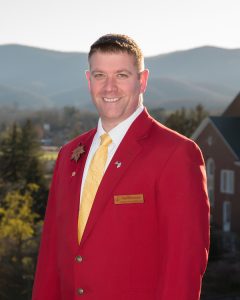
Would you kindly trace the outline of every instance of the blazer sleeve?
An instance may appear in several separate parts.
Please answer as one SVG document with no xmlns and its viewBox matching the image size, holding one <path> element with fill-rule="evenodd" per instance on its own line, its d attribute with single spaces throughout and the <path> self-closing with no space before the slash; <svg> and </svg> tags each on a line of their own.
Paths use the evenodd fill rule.
<svg viewBox="0 0 240 300">
<path fill-rule="evenodd" d="M 163 236 L 164 244 L 160 247 L 162 250 L 162 268 L 161 281 L 158 285 L 157 300 L 198 300 L 200 296 L 202 278 L 207 264 L 209 245 L 209 203 L 207 193 L 206 177 L 204 163 L 201 152 L 196 144 L 186 139 L 181 145 L 176 148 L 166 164 L 162 175 L 158 185 L 159 189 L 158 193 L 160 198 L 161 208 L 159 223 L 160 228 L 165 228 L 160 232 Z"/>
<path fill-rule="evenodd" d="M 41 240 L 35 277 L 32 295 L 32 300 L 60 300 L 60 293 L 58 272 L 56 259 L 57 257 L 57 244 L 56 240 L 57 236 L 56 229 L 56 194 L 58 177 L 58 173 L 60 157 L 60 152 L 54 169 L 53 177 L 49 194 L 47 207 L 45 217 Z"/>
</svg>

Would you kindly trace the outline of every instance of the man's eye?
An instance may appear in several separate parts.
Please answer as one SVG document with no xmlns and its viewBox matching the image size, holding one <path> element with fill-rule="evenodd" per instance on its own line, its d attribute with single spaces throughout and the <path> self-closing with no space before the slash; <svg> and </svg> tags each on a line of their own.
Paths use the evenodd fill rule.
<svg viewBox="0 0 240 300">
<path fill-rule="evenodd" d="M 118 76 L 116 77 L 120 78 L 125 79 L 123 78 L 128 78 L 128 75 L 124 73 L 120 73 L 116 75 Z"/>
<path fill-rule="evenodd" d="M 95 73 L 94 76 L 94 78 L 99 79 L 105 78 L 106 76 L 102 73 Z"/>
</svg>

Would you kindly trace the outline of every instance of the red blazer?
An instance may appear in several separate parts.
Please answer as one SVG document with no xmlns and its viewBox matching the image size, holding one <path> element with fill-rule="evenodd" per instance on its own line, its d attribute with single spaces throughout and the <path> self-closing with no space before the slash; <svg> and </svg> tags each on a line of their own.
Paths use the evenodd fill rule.
<svg viewBox="0 0 240 300">
<path fill-rule="evenodd" d="M 71 300 L 75 299 L 100 300 L 199 300 L 202 277 L 206 267 L 209 244 L 209 207 L 206 188 L 206 180 L 204 164 L 200 150 L 195 143 L 158 123 L 144 111 L 133 123 L 121 143 L 107 169 L 98 190 L 80 245 L 77 241 L 77 225 L 81 180 L 88 152 L 96 130 L 91 131 L 73 140 L 61 149 L 55 168 L 46 214 L 33 292 L 33 300 Z M 70 160 L 72 152 L 80 142 L 84 145 L 86 151 L 77 163 Z M 115 203 L 120 199 L 120 204 Z M 115 162 L 121 162 L 120 166 Z"/>
</svg>

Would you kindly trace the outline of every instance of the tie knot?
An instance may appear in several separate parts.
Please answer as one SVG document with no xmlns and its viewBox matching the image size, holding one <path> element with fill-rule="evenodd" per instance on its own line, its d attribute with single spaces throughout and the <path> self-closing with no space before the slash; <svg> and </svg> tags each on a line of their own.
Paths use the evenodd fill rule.
<svg viewBox="0 0 240 300">
<path fill-rule="evenodd" d="M 107 145 L 111 144 L 112 140 L 110 136 L 106 133 L 100 136 L 101 140 L 101 141 L 100 145 L 103 146 L 109 146 Z"/>
</svg>

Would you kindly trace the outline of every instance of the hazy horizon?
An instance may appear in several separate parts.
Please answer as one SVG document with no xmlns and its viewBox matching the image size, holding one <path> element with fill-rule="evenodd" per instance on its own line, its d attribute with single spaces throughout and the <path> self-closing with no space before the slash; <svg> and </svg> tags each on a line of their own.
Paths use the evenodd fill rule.
<svg viewBox="0 0 240 300">
<path fill-rule="evenodd" d="M 50 51 L 66 53 L 81 53 L 86 54 L 88 53 L 88 49 L 87 51 L 75 50 L 77 51 L 66 50 L 56 49 L 45 47 L 37 46 L 28 44 L 14 43 L 9 43 L 1 44 L 0 42 L 0 47 L 3 46 L 12 46 L 16 45 L 17 46 L 22 46 L 24 47 L 35 48 Z M 236 48 L 224 47 L 213 45 L 199 45 L 199 46 L 183 49 L 177 49 L 172 51 L 150 55 L 147 55 L 144 57 L 149 58 L 154 57 L 154 56 L 171 54 L 177 52 L 183 52 L 200 48 L 204 48 L 206 47 L 213 48 L 217 48 L 227 50 L 240 50 L 240 46 Z"/>
<path fill-rule="evenodd" d="M 147 4 L 135 0 L 131 1 L 123 0 L 119 3 L 106 0 L 94 3 L 87 1 L 82 3 L 77 0 L 64 0 L 60 2 L 56 0 L 46 0 L 36 1 L 26 0 L 20 1 L 12 0 L 6 1 L 0 0 L 0 25 L 1 29 L 0 44 L 18 44 L 52 50 L 67 52 L 88 52 L 89 47 L 99 36 L 111 32 L 115 32 L 127 34 L 134 38 L 140 45 L 146 57 L 205 46 L 210 46 L 231 49 L 240 49 L 240 40 L 236 39 L 238 35 L 240 3 L 238 0 L 210 0 L 195 1 L 187 0 L 171 0 L 165 1 L 149 0 Z"/>
</svg>

